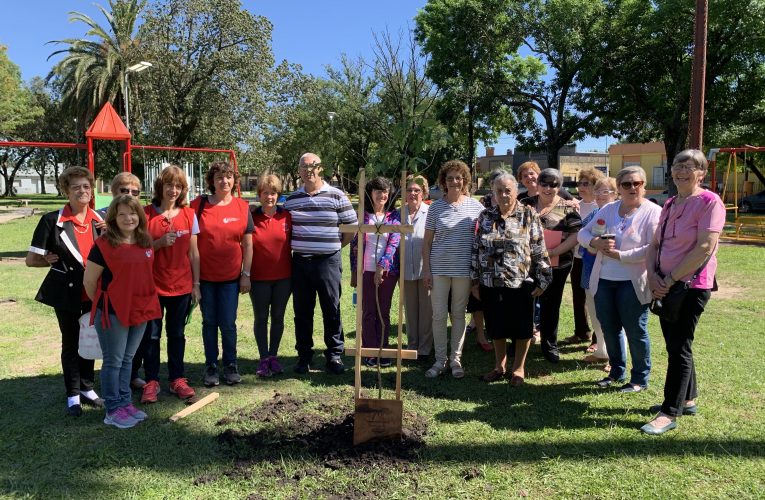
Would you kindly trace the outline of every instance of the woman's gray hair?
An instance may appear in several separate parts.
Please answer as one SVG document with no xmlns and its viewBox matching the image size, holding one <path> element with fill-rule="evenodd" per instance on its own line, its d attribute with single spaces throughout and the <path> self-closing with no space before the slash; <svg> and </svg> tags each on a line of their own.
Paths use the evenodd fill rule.
<svg viewBox="0 0 765 500">
<path fill-rule="evenodd" d="M 517 192 L 518 186 L 517 181 L 513 175 L 513 174 L 505 170 L 499 170 L 499 169 L 492 172 L 489 178 L 492 192 L 494 192 L 496 186 L 501 182 L 509 181 L 513 190 Z"/>
<path fill-rule="evenodd" d="M 539 173 L 537 181 L 540 184 L 549 180 L 554 179 L 557 183 L 559 187 L 562 187 L 563 181 L 563 177 L 561 173 L 558 169 L 550 168 L 545 168 Z"/>
<path fill-rule="evenodd" d="M 688 160 L 692 160 L 697 167 L 697 169 L 706 173 L 708 169 L 708 162 L 703 152 L 697 149 L 686 149 L 676 155 L 673 161 L 673 165 L 684 163 Z"/>
<path fill-rule="evenodd" d="M 648 182 L 647 181 L 647 177 L 645 172 L 643 168 L 638 166 L 629 166 L 625 167 L 616 174 L 616 181 L 617 185 L 621 183 L 623 178 L 627 176 L 633 174 L 637 174 L 644 183 Z"/>
</svg>

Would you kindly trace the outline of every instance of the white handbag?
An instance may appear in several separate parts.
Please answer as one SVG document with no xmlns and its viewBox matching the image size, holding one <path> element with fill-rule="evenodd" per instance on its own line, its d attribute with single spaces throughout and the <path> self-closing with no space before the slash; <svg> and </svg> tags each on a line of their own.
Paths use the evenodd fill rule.
<svg viewBox="0 0 765 500">
<path fill-rule="evenodd" d="M 90 314 L 89 312 L 82 315 L 79 320 L 79 339 L 78 352 L 81 358 L 94 360 L 102 359 L 103 355 L 97 333 L 95 327 L 90 325 Z"/>
</svg>

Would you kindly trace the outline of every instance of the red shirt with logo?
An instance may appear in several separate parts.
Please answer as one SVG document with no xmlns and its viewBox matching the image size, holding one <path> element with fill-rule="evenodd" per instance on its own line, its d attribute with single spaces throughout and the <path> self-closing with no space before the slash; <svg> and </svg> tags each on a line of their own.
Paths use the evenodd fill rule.
<svg viewBox="0 0 765 500">
<path fill-rule="evenodd" d="M 183 207 L 173 218 L 168 218 L 160 214 L 158 207 L 152 204 L 145 207 L 149 233 L 153 240 L 157 240 L 167 233 L 174 232 L 177 237 L 173 245 L 155 249 L 154 269 L 154 280 L 159 296 L 177 296 L 192 293 L 193 281 L 189 253 L 191 236 L 199 233 L 199 228 L 194 211 L 188 207 Z"/>
<path fill-rule="evenodd" d="M 251 281 L 265 281 L 285 279 L 291 277 L 291 217 L 289 212 L 279 206 L 273 216 L 267 216 L 263 211 L 261 206 L 252 211 L 253 222 L 255 229 L 253 236 L 253 262 L 251 276 Z"/>
<path fill-rule="evenodd" d="M 135 244 L 122 244 L 114 248 L 104 237 L 97 239 L 88 259 L 104 267 L 104 271 L 99 279 L 95 298 L 92 306 L 90 323 L 93 324 L 96 309 L 102 309 L 102 325 L 107 328 L 111 326 L 107 313 L 114 313 L 122 326 L 135 326 L 147 321 L 161 317 L 161 311 L 156 288 L 152 279 L 154 258 L 153 248 L 143 248 Z"/>
<path fill-rule="evenodd" d="M 191 203 L 191 207 L 197 215 L 200 231 L 197 239 L 200 256 L 200 280 L 215 282 L 223 282 L 237 280 L 241 273 L 243 257 L 243 252 L 241 244 L 245 234 L 251 234 L 253 230 L 253 224 L 248 203 L 240 198 L 232 197 L 231 202 L 226 205 L 216 204 L 212 206 L 204 195 L 205 200 L 202 204 L 202 197 L 198 197 Z"/>
</svg>

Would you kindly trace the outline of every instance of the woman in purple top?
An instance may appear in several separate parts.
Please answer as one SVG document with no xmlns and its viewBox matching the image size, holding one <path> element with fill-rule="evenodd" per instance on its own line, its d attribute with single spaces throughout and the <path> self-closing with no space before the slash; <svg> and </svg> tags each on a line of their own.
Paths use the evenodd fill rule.
<svg viewBox="0 0 765 500">
<path fill-rule="evenodd" d="M 370 348 L 389 347 L 390 311 L 393 294 L 400 271 L 398 248 L 400 241 L 400 233 L 364 234 L 363 249 L 362 339 L 363 346 Z M 376 177 L 365 185 L 365 203 L 364 224 L 379 224 L 400 225 L 400 213 L 392 207 L 393 203 L 389 199 L 392 189 L 391 182 L 382 177 Z M 351 242 L 350 256 L 351 264 L 351 286 L 356 288 L 358 235 Z M 365 363 L 370 366 L 378 364 L 376 356 L 365 359 Z M 380 366 L 390 366 L 390 359 L 380 359 Z"/>
<path fill-rule="evenodd" d="M 716 194 L 701 187 L 701 183 L 707 172 L 708 164 L 703 152 L 689 148 L 676 155 L 670 172 L 678 191 L 678 195 L 667 200 L 662 210 L 658 228 L 647 256 L 649 286 L 655 299 L 663 299 L 673 284 L 679 281 L 686 282 L 689 288 L 681 306 L 678 319 L 674 323 L 661 318 L 660 322 L 668 351 L 668 362 L 663 403 L 650 409 L 658 413 L 652 421 L 640 428 L 647 434 L 662 434 L 676 427 L 676 418 L 681 415 L 695 415 L 697 408 L 695 400 L 697 396 L 696 377 L 692 349 L 695 328 L 715 286 L 716 258 L 717 242 L 725 221 L 725 209 L 721 200 Z"/>
</svg>

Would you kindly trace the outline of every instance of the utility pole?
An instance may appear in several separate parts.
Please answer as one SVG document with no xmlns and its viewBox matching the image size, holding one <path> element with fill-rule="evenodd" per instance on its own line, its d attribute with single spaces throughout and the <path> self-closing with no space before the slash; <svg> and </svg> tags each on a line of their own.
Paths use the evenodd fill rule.
<svg viewBox="0 0 765 500">
<path fill-rule="evenodd" d="M 704 108 L 705 92 L 705 81 L 708 13 L 708 0 L 696 0 L 694 35 L 694 57 L 693 61 L 690 100 L 688 143 L 689 147 L 695 149 L 702 149 L 703 139 Z"/>
</svg>

